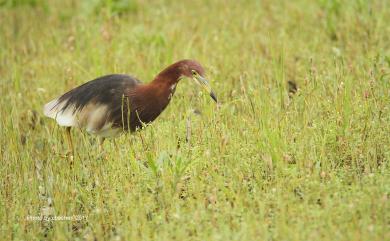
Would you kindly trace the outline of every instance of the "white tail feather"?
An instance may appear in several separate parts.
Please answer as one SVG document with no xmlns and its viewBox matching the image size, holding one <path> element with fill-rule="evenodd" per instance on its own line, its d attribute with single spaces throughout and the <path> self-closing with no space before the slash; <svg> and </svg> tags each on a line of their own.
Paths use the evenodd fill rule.
<svg viewBox="0 0 390 241">
<path fill-rule="evenodd" d="M 75 121 L 76 117 L 75 113 L 73 113 L 73 109 L 75 109 L 70 106 L 69 106 L 64 110 L 62 110 L 63 107 L 66 102 L 66 101 L 59 102 L 59 100 L 58 99 L 54 99 L 48 103 L 44 106 L 44 114 L 48 117 L 55 119 L 59 125 L 64 126 L 76 126 L 77 122 Z"/>
<path fill-rule="evenodd" d="M 48 117 L 56 119 L 55 118 L 55 117 L 57 110 L 56 106 L 58 103 L 58 99 L 55 99 L 49 102 L 50 103 L 45 104 L 43 109 L 44 115 Z"/>
<path fill-rule="evenodd" d="M 59 99 L 55 99 L 45 105 L 43 110 L 45 115 L 56 120 L 59 125 L 64 126 L 72 126 L 76 127 L 85 128 L 87 132 L 103 137 L 112 137 L 117 135 L 121 132 L 122 128 L 113 128 L 112 123 L 107 121 L 107 116 L 109 112 L 108 107 L 104 105 L 93 103 L 88 104 L 81 109 L 75 111 L 75 105 L 70 105 L 63 109 L 63 108 L 67 102 L 66 100 L 59 102 Z"/>
</svg>

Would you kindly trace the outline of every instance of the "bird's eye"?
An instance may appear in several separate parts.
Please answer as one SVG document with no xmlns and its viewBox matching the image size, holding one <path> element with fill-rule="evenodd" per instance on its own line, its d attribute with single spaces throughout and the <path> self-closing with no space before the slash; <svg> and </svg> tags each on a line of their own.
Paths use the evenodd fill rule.
<svg viewBox="0 0 390 241">
<path fill-rule="evenodd" d="M 197 72 L 194 70 L 192 70 L 192 75 L 197 75 Z"/>
</svg>

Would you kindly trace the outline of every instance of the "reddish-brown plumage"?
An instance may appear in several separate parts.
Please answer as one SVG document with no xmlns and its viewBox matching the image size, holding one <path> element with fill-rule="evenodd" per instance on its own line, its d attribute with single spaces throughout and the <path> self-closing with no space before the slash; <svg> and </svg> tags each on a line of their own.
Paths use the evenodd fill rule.
<svg viewBox="0 0 390 241">
<path fill-rule="evenodd" d="M 169 103 L 175 91 L 176 85 L 182 77 L 186 77 L 193 78 L 196 82 L 204 87 L 209 91 L 212 98 L 216 101 L 216 97 L 211 90 L 204 76 L 205 72 L 203 68 L 197 61 L 191 60 L 182 60 L 169 66 L 162 71 L 149 84 L 143 84 L 138 80 L 133 77 L 125 75 L 112 75 L 104 76 L 86 83 L 66 93 L 60 97 L 46 104 L 44 109 L 45 115 L 57 120 L 58 123 L 63 126 L 75 126 L 85 128 L 88 132 L 99 135 L 103 137 L 112 136 L 119 134 L 121 130 L 128 130 L 133 131 L 145 124 L 149 123 L 156 119 L 166 107 Z"/>
</svg>

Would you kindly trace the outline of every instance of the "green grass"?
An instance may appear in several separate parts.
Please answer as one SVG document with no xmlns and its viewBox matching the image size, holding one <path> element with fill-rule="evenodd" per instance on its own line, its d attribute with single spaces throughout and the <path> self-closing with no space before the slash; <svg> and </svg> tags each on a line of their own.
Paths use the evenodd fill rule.
<svg viewBox="0 0 390 241">
<path fill-rule="evenodd" d="M 390 27 L 390 2 L 381 0 L 263 1 L 91 1 L 2 0 L 0 11 L 0 146 L 0 238 L 20 240 L 107 240 L 336 240 L 390 240 Z M 72 131 L 77 153 L 73 170 L 63 156 L 67 149 L 63 131 L 54 121 L 43 117 L 42 105 L 69 89 L 101 75 L 112 73 L 129 73 L 148 83 L 164 67 L 182 58 L 198 59 L 207 70 L 208 76 L 221 104 L 217 106 L 189 80 L 181 81 L 172 102 L 161 116 L 143 131 L 105 142 L 105 155 L 99 153 L 96 138 L 78 130 Z M 42 214 L 61 216 L 84 215 L 83 220 L 42 222 L 26 220 L 28 215 L 37 216 Z M 299 90 L 291 99 L 288 95 L 288 80 L 296 81 Z M 194 110 L 201 110 L 201 115 L 193 114 Z"/>
</svg>

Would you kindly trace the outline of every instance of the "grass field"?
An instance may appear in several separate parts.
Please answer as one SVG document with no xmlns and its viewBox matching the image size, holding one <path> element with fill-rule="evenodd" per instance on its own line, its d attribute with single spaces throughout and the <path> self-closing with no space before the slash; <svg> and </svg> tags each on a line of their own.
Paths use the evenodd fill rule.
<svg viewBox="0 0 390 241">
<path fill-rule="evenodd" d="M 0 170 L 0 239 L 5 240 L 270 240 L 390 240 L 390 2 L 385 0 L 257 1 L 102 1 L 0 0 L 0 146 L 1 165 Z M 99 153 L 97 138 L 76 129 L 72 131 L 77 153 L 73 170 L 64 156 L 67 150 L 63 129 L 52 120 L 43 117 L 42 106 L 50 100 L 73 87 L 99 76 L 112 73 L 128 73 L 148 82 L 167 65 L 184 58 L 197 59 L 207 70 L 207 75 L 220 101 L 217 105 L 190 80 L 182 80 L 170 105 L 155 122 L 142 131 L 104 142 L 105 153 Z M 289 93 L 288 81 L 295 82 L 299 88 L 296 94 Z M 42 215 L 47 221 L 31 220 Z M 53 220 L 63 217 L 73 220 Z"/>
</svg>

